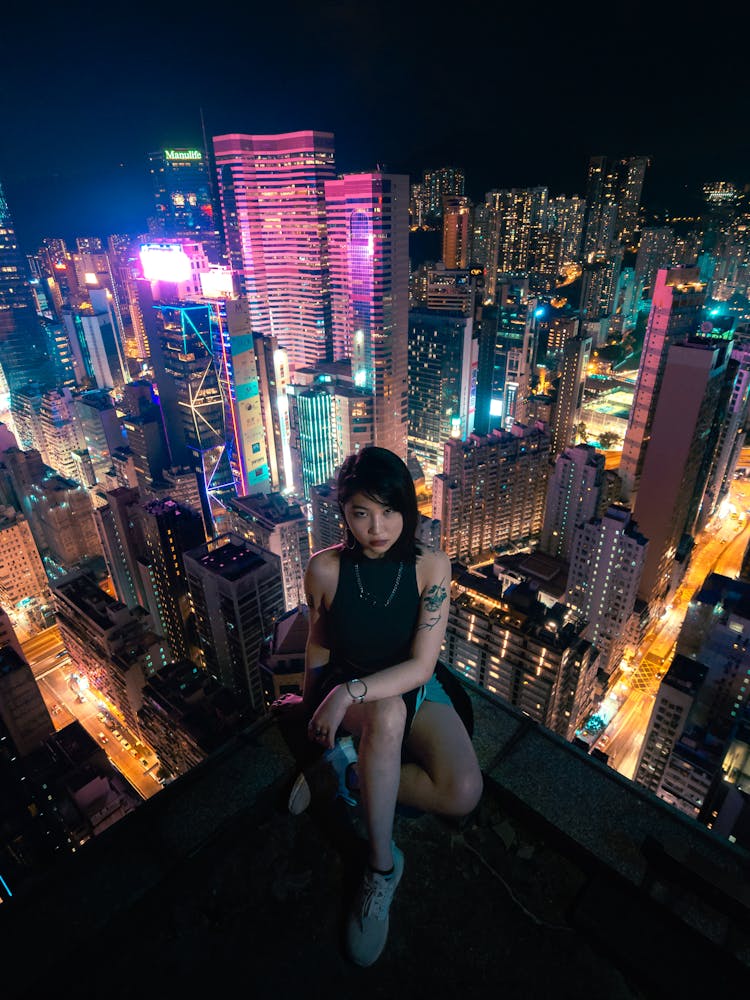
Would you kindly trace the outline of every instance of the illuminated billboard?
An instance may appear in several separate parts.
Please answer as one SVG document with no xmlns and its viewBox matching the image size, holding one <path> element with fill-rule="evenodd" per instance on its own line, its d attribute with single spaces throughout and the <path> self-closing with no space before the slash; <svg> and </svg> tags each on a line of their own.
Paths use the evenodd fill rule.
<svg viewBox="0 0 750 1000">
<path fill-rule="evenodd" d="M 146 244 L 140 248 L 140 259 L 144 277 L 151 281 L 161 281 L 179 283 L 189 280 L 191 276 L 191 264 L 189 258 L 180 244 Z"/>
</svg>

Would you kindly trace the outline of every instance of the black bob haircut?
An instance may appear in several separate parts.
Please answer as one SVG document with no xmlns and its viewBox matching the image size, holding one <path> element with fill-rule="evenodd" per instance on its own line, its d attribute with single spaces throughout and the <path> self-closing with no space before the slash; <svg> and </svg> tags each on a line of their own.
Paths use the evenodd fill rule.
<svg viewBox="0 0 750 1000">
<path fill-rule="evenodd" d="M 421 551 L 416 535 L 419 519 L 415 487 L 407 466 L 393 451 L 368 444 L 359 451 L 348 456 L 340 468 L 337 479 L 337 498 L 344 523 L 345 533 L 344 543 L 355 559 L 361 557 L 362 549 L 349 529 L 344 514 L 344 506 L 356 493 L 362 493 L 375 502 L 389 506 L 403 516 L 403 528 L 398 540 L 384 556 L 395 561 L 414 562 Z"/>
</svg>

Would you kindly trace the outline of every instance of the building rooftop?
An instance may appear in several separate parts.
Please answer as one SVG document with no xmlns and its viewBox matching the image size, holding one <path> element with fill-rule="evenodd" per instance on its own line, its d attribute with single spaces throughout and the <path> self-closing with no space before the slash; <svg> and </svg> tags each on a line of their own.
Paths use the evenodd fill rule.
<svg viewBox="0 0 750 1000">
<path fill-rule="evenodd" d="M 406 855 L 405 873 L 392 909 L 389 942 L 380 960 L 368 970 L 355 967 L 341 953 L 342 924 L 362 860 L 362 826 L 357 807 L 315 805 L 298 817 L 289 815 L 285 802 L 298 766 L 274 719 L 260 719 L 211 756 L 0 906 L 4 998 L 36 998 L 64 977 L 80 997 L 132 998 L 134 993 L 192 997 L 233 984 L 259 1000 L 292 996 L 382 998 L 412 994 L 418 997 L 493 996 L 522 1000 L 590 996 L 626 1000 L 702 995 L 699 983 L 750 981 L 750 897 L 747 854 L 545 728 L 466 683 L 474 711 L 474 741 L 486 781 L 478 810 L 461 822 L 424 814 L 397 814 L 394 837 Z"/>
<path fill-rule="evenodd" d="M 265 561 L 257 548 L 237 536 L 226 534 L 219 537 L 218 542 L 207 543 L 187 553 L 201 566 L 226 580 L 234 581 L 264 565 Z"/>
</svg>

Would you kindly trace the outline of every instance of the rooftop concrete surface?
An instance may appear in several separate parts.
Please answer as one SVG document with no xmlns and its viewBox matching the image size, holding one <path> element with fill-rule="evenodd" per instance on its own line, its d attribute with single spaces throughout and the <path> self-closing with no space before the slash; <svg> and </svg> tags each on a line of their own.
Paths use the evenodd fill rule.
<svg viewBox="0 0 750 1000">
<path fill-rule="evenodd" d="M 523 1000 L 591 996 L 615 1000 L 643 1000 L 670 995 L 694 996 L 701 978 L 750 982 L 750 929 L 746 854 L 542 727 L 467 683 L 475 718 L 474 741 L 486 781 L 478 810 L 461 822 L 424 814 L 397 814 L 394 835 L 406 858 L 404 875 L 392 908 L 389 941 L 379 961 L 367 970 L 351 965 L 341 949 L 343 922 L 361 870 L 364 845 L 360 807 L 316 804 L 297 818 L 287 813 L 286 798 L 298 767 L 275 721 L 263 718 L 206 760 L 0 907 L 4 997 L 31 999 L 53 990 L 78 997 L 198 996 L 235 989 L 254 998 L 319 997 L 499 997 Z"/>
</svg>

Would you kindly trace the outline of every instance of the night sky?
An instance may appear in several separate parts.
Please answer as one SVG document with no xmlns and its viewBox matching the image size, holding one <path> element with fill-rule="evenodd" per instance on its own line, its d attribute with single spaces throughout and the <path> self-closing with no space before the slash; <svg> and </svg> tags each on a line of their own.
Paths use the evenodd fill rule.
<svg viewBox="0 0 750 1000">
<path fill-rule="evenodd" d="M 151 204 L 146 154 L 161 147 L 201 144 L 201 110 L 208 137 L 228 131 L 271 133 L 310 128 L 334 132 L 339 172 L 382 168 L 418 179 L 425 168 L 454 164 L 466 170 L 467 193 L 478 201 L 490 187 L 548 186 L 551 194 L 583 195 L 588 156 L 648 155 L 653 159 L 644 186 L 644 203 L 655 210 L 689 210 L 707 179 L 750 183 L 750 85 L 743 54 L 745 17 L 739 4 L 713 20 L 656 4 L 606 6 L 600 3 L 546 5 L 461 2 L 452 15 L 427 5 L 388 0 L 374 4 L 310 2 L 213 4 L 142 2 L 107 5 L 64 3 L 18 4 L 0 20 L 4 37 L 0 89 L 0 172 L 23 249 L 34 250 L 42 236 L 75 236 L 144 231 Z"/>
</svg>

